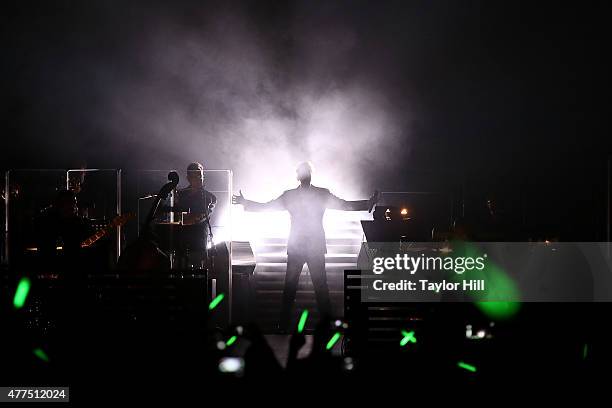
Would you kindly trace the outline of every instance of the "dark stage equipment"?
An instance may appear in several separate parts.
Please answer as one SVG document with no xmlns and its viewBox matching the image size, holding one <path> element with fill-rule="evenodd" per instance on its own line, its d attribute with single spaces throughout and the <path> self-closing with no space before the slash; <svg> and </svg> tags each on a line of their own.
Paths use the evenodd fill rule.
<svg viewBox="0 0 612 408">
<path fill-rule="evenodd" d="M 254 271 L 256 266 L 255 256 L 252 248 L 250 242 L 246 241 L 245 242 L 235 241 L 232 244 L 232 283 L 233 299 L 232 322 L 235 324 L 251 321 L 255 308 L 255 299 L 253 289 L 251 285 Z"/>
<path fill-rule="evenodd" d="M 432 240 L 434 227 L 420 220 L 374 221 L 361 221 L 362 227 L 368 242 L 387 242 L 391 243 L 404 242 L 428 242 Z"/>
</svg>

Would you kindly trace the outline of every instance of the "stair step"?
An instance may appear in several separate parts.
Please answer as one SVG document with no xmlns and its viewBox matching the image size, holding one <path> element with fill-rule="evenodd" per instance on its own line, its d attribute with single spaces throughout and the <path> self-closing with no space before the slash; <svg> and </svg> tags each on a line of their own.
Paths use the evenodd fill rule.
<svg viewBox="0 0 612 408">
<path fill-rule="evenodd" d="M 257 263 L 268 263 L 287 262 L 287 254 L 280 252 L 264 252 L 256 255 L 256 259 Z M 344 263 L 351 262 L 356 263 L 358 255 L 349 253 L 335 253 L 333 254 L 328 254 L 325 258 L 326 263 Z"/>
<path fill-rule="evenodd" d="M 270 284 L 263 286 L 257 287 L 257 292 L 282 292 L 284 288 L 284 282 L 276 284 Z M 314 294 L 314 289 L 312 284 L 308 285 L 304 284 L 305 285 L 298 285 L 298 291 L 302 291 Z M 338 291 L 338 292 L 342 291 L 342 284 L 336 284 L 330 285 L 328 282 L 328 287 L 329 291 Z"/>
<path fill-rule="evenodd" d="M 257 263 L 255 270 L 255 276 L 260 272 L 279 272 L 286 273 L 286 263 L 265 262 L 263 263 Z M 326 270 L 329 275 L 329 271 L 342 271 L 342 272 L 346 269 L 353 269 L 356 267 L 356 263 L 338 262 L 336 263 L 326 263 Z M 303 274 L 307 269 L 307 265 L 304 265 Z"/>
<path fill-rule="evenodd" d="M 278 324 L 286 273 L 287 251 L 287 237 L 269 237 L 255 242 L 253 247 L 256 263 L 255 270 L 251 282 L 252 295 L 254 302 L 250 315 L 263 331 L 275 331 Z M 327 240 L 326 271 L 329 294 L 333 315 L 342 316 L 344 312 L 344 270 L 356 268 L 358 255 L 362 244 L 362 232 L 360 223 L 356 221 L 350 221 L 345 224 L 345 228 L 327 230 Z M 307 265 L 305 265 L 299 278 L 292 319 L 292 325 L 297 324 L 298 315 L 301 310 L 308 309 L 310 314 L 306 329 L 313 330 L 319 319 L 315 292 Z"/>
<path fill-rule="evenodd" d="M 331 254 L 340 254 L 345 253 L 357 255 L 361 248 L 361 243 L 356 243 L 354 244 L 341 244 L 327 245 L 327 252 L 328 256 Z M 253 250 L 256 256 L 264 253 L 271 252 L 276 252 L 282 254 L 286 256 L 287 246 L 285 242 L 281 244 L 260 244 L 253 248 Z"/>
<path fill-rule="evenodd" d="M 257 271 L 254 275 L 254 282 L 280 279 L 285 280 L 286 268 L 278 271 Z M 343 270 L 333 268 L 327 269 L 326 267 L 326 274 L 328 279 L 336 279 L 343 280 Z M 300 279 L 306 279 L 310 280 L 310 275 L 309 271 L 305 268 L 300 275 Z"/>
<path fill-rule="evenodd" d="M 330 237 L 328 236 L 326 239 L 326 245 L 361 245 L 362 241 L 361 233 L 359 236 L 355 235 L 350 236 Z M 254 249 L 264 245 L 269 245 L 273 244 L 286 246 L 287 242 L 287 237 L 273 237 L 259 240 L 253 243 Z"/>
<path fill-rule="evenodd" d="M 268 278 L 260 280 L 255 281 L 251 283 L 251 288 L 255 289 L 259 288 L 263 289 L 267 285 L 275 285 L 284 284 L 285 280 L 285 276 L 280 276 L 277 278 Z M 309 276 L 301 276 L 298 282 L 298 285 L 305 285 L 311 288 L 312 286 L 312 282 Z M 341 289 L 343 286 L 343 282 L 340 277 L 334 278 L 330 278 L 329 275 L 327 281 L 329 285 L 338 285 Z"/>
</svg>

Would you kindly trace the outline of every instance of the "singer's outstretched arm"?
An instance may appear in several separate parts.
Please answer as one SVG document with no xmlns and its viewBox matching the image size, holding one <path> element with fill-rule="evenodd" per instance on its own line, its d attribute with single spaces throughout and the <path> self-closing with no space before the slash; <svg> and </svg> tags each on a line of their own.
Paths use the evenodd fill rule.
<svg viewBox="0 0 612 408">
<path fill-rule="evenodd" d="M 263 203 L 250 200 L 248 200 L 243 196 L 241 190 L 239 195 L 233 195 L 233 203 L 243 205 L 246 211 L 278 211 L 285 210 L 285 206 L 284 201 L 285 194 L 283 194 L 277 198 L 268 202 Z"/>
<path fill-rule="evenodd" d="M 379 193 L 375 192 L 368 200 L 362 200 L 350 201 L 342 199 L 327 191 L 329 195 L 327 203 L 327 208 L 340 210 L 351 211 L 370 211 L 373 206 L 375 205 L 379 198 Z"/>
</svg>

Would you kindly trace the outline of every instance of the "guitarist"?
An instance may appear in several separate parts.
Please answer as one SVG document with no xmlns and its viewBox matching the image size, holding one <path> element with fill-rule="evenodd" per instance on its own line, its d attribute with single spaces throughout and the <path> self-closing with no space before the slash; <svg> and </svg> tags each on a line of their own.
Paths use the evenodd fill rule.
<svg viewBox="0 0 612 408">
<path fill-rule="evenodd" d="M 37 231 L 39 231 L 38 242 L 39 257 L 43 266 L 67 267 L 75 266 L 81 255 L 81 243 L 94 232 L 85 219 L 79 216 L 76 196 L 74 192 L 69 190 L 62 190 L 57 195 L 52 205 L 43 212 L 36 221 Z M 61 246 L 61 252 L 57 250 Z M 63 256 L 59 257 L 60 252 Z"/>
</svg>

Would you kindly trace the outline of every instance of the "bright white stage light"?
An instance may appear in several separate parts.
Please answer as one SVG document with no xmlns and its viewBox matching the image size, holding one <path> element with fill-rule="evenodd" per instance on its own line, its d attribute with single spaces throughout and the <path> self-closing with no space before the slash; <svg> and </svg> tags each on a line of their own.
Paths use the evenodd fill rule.
<svg viewBox="0 0 612 408">
<path fill-rule="evenodd" d="M 236 241 L 249 241 L 256 244 L 267 239 L 287 239 L 290 231 L 290 217 L 287 211 L 263 212 L 247 212 L 240 206 L 234 206 L 232 213 L 232 238 Z M 324 216 L 323 223 L 327 239 L 349 239 L 359 241 L 362 239 L 363 233 L 359 221 L 365 219 L 371 219 L 371 214 L 364 212 L 351 212 L 332 210 L 327 210 Z"/>
</svg>

